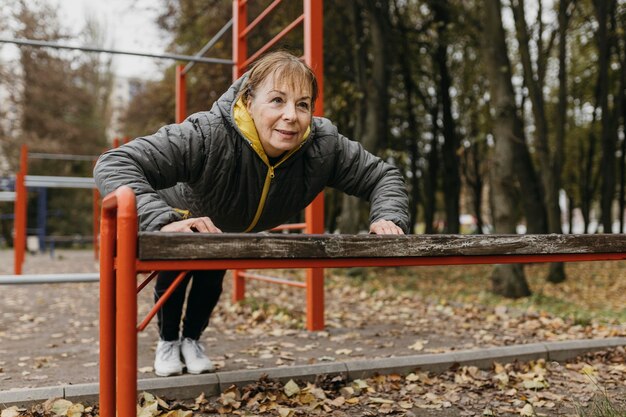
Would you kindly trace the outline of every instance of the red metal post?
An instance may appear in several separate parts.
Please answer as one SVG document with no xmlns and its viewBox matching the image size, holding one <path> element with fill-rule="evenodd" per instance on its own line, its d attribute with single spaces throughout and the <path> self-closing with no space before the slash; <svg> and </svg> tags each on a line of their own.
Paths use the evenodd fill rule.
<svg viewBox="0 0 626 417">
<path fill-rule="evenodd" d="M 245 299 L 245 278 L 242 274 L 243 271 L 239 270 L 232 270 L 233 282 L 232 303 L 236 303 Z"/>
<path fill-rule="evenodd" d="M 116 314 L 117 366 L 117 400 L 119 417 L 136 417 L 137 385 L 137 315 L 136 272 L 137 234 L 138 230 L 135 197 L 131 189 L 125 186 L 119 188 L 116 192 L 118 199 L 117 230 L 117 243 Z"/>
<path fill-rule="evenodd" d="M 232 58 L 234 62 L 233 69 L 233 81 L 237 79 L 243 75 L 245 71 L 243 64 L 246 60 L 247 54 L 247 39 L 245 31 L 247 24 L 247 0 L 233 0 L 233 11 L 232 44 L 233 42 Z M 233 282 L 232 302 L 235 303 L 241 301 L 245 298 L 245 278 L 239 274 L 238 270 L 232 270 Z"/>
<path fill-rule="evenodd" d="M 234 62 L 233 69 L 233 80 L 236 80 L 244 74 L 245 70 L 244 64 L 247 56 L 247 38 L 243 33 L 247 25 L 247 0 L 233 0 L 233 25 L 232 29 L 233 39 L 233 54 L 232 58 Z"/>
<path fill-rule="evenodd" d="M 324 329 L 324 308 L 325 304 L 324 297 L 324 268 L 309 268 L 306 272 L 306 325 L 307 329 L 312 331 Z M 305 209 L 305 215 L 307 223 L 306 233 L 315 234 L 320 234 L 324 232 L 324 207 L 323 192 Z"/>
<path fill-rule="evenodd" d="M 315 116 L 323 116 L 324 112 L 324 82 L 323 59 L 323 0 L 304 0 L 304 55 L 305 61 L 313 70 L 316 76 L 319 90 L 319 94 L 315 106 Z"/>
<path fill-rule="evenodd" d="M 102 248 L 100 260 L 100 394 L 100 416 L 105 417 L 115 417 L 117 404 L 117 416 L 122 417 L 136 417 L 137 363 L 137 343 L 136 324 L 137 318 L 136 273 L 137 216 L 134 194 L 129 187 L 123 186 L 103 199 L 102 210 Z M 117 248 L 117 273 L 115 263 L 116 259 L 115 254 Z"/>
<path fill-rule="evenodd" d="M 27 218 L 27 202 L 28 198 L 27 189 L 25 183 L 25 179 L 28 169 L 28 149 L 27 145 L 22 145 L 20 152 L 20 167 L 16 177 L 15 189 L 16 197 L 14 207 L 14 274 L 18 275 L 22 274 L 23 264 L 25 257 Z"/>
<path fill-rule="evenodd" d="M 315 115 L 321 117 L 324 113 L 324 97 L 323 93 L 324 83 L 323 60 L 323 0 L 304 0 L 304 49 L 305 61 L 313 70 L 317 78 L 319 93 L 315 106 Z M 324 268 L 309 268 L 306 273 L 307 311 L 306 325 L 308 330 L 322 330 L 324 326 Z M 324 196 L 322 192 L 305 210 L 306 228 L 306 233 L 319 234 L 324 233 Z"/>
<path fill-rule="evenodd" d="M 183 74 L 184 66 L 182 65 L 176 65 L 176 82 L 175 86 L 176 92 L 176 98 L 175 119 L 176 123 L 182 123 L 187 116 L 186 88 L 186 80 L 184 72 Z"/>
<path fill-rule="evenodd" d="M 116 361 L 115 316 L 116 305 L 115 294 L 116 285 L 114 264 L 115 248 L 116 214 L 117 202 L 114 193 L 104 198 L 102 205 L 101 228 L 100 275 L 100 378 L 99 392 L 100 417 L 116 417 L 116 377 L 115 373 Z"/>
</svg>

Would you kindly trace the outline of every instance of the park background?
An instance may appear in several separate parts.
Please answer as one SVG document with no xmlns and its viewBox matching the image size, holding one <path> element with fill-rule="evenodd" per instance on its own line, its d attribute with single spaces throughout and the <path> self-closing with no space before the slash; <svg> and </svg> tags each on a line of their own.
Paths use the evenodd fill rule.
<svg viewBox="0 0 626 417">
<path fill-rule="evenodd" d="M 626 3 L 615 0 L 510 1 L 477 1 L 325 0 L 324 5 L 324 66 L 325 112 L 341 132 L 402 169 L 410 192 L 412 230 L 418 233 L 606 233 L 623 232 L 626 182 Z M 32 152 L 98 154 L 111 145 L 113 138 L 145 136 L 174 121 L 174 63 L 155 61 L 154 80 L 121 79 L 113 73 L 111 55 L 22 47 L 14 58 L 0 62 L 0 176 L 9 177 L 17 171 L 19 146 L 26 143 Z M 68 25 L 52 2 L 11 0 L 0 12 L 3 36 L 108 48 L 106 23 L 98 20 L 99 15 L 87 15 L 83 23 Z M 233 8 L 230 0 L 164 0 L 148 6 L 168 42 L 168 52 L 193 55 L 229 20 Z M 53 215 L 48 222 L 49 235 L 90 235 L 90 203 L 82 191 L 51 191 L 48 204 Z M 206 110 L 231 83 L 232 71 L 229 65 L 197 64 L 187 76 L 188 113 Z M 355 233 L 366 229 L 367 207 L 349 196 L 326 190 L 326 229 L 330 232 Z M 248 46 L 253 52 L 302 12 L 302 2 L 285 2 L 258 27 Z M 492 275 L 492 291 L 516 298 L 531 294 L 521 266 L 496 267 Z M 86 162 L 32 162 L 28 172 L 42 175 L 90 176 L 91 166 Z M 296 53 L 302 53 L 300 28 L 276 45 Z M 225 37 L 211 50 L 211 56 L 231 59 L 231 38 Z M 12 245 L 12 222 L 8 214 L 0 219 L 0 234 L 5 245 Z M 562 264 L 553 264 L 545 279 L 560 283 L 567 278 Z M 271 1 L 251 2 L 249 16 L 257 16 Z M 142 1 L 130 4 L 127 12 L 142 15 Z M 29 224 L 35 224 L 35 205 L 30 203 Z M 10 214 L 10 204 L 3 203 L 1 213 Z"/>
<path fill-rule="evenodd" d="M 324 29 L 325 113 L 344 134 L 402 169 L 408 181 L 414 233 L 623 233 L 624 226 L 626 135 L 626 4 L 623 0 L 499 1 L 324 0 Z M 396 319 L 404 332 L 416 304 L 429 326 L 430 345 L 419 349 L 419 341 L 385 347 L 395 352 L 480 347 L 521 342 L 619 336 L 624 334 L 622 262 L 565 265 L 452 267 L 331 271 L 328 283 L 330 330 L 370 325 L 379 314 L 382 327 Z M 21 46 L 15 56 L 0 61 L 0 177 L 10 178 L 17 172 L 20 146 L 26 143 L 32 152 L 96 155 L 112 145 L 113 139 L 145 135 L 174 120 L 174 63 L 154 60 L 149 79 L 120 77 L 111 56 Z M 19 288 L 11 296 L 4 292 L 0 337 L 29 345 L 34 332 L 58 322 L 51 306 L 60 305 L 58 317 L 91 311 L 93 285 L 66 287 Z M 80 24 L 69 24 L 55 7 L 44 1 L 8 0 L 0 10 L 0 30 L 4 38 L 22 38 L 111 48 L 106 23 L 93 14 Z M 232 16 L 231 0 L 159 0 L 148 7 L 167 42 L 167 52 L 194 55 Z M 220 335 L 232 327 L 303 330 L 301 298 L 260 288 L 244 306 L 224 307 Z M 49 235 L 91 235 L 91 198 L 82 190 L 57 190 L 49 192 Z M 230 66 L 197 63 L 187 76 L 188 112 L 207 110 L 233 80 Z M 326 193 L 326 229 L 330 232 L 354 233 L 367 229 L 367 207 L 330 189 Z M 285 1 L 257 30 L 248 47 L 253 52 L 302 12 L 301 1 Z M 28 172 L 35 175 L 91 176 L 90 162 L 32 161 Z M 0 363 L 0 376 L 28 368 L 21 382 L 35 384 L 40 371 L 53 379 L 49 366 L 29 367 L 37 352 L 17 364 Z M 452 318 L 460 323 L 453 331 L 470 339 L 452 346 L 434 346 L 434 328 L 446 329 Z M 12 203 L 0 202 L 0 233 L 5 249 L 12 246 Z M 302 54 L 300 29 L 277 46 Z M 231 39 L 226 37 L 210 52 L 212 57 L 231 58 Z M 30 256 L 31 272 L 50 271 L 52 266 L 40 256 Z M 81 261 L 70 260 L 72 270 L 96 268 L 83 254 Z M 127 13 L 142 17 L 148 6 L 130 1 Z M 249 15 L 256 16 L 271 0 L 249 2 Z M 28 224 L 36 224 L 35 194 L 30 196 Z M 61 343 L 75 343 L 86 329 L 78 327 L 77 333 Z M 509 323 L 512 315 L 511 333 L 498 331 L 501 322 Z M 29 300 L 48 314 L 34 315 Z M 93 357 L 93 340 L 86 338 L 85 348 Z M 567 385 L 562 396 L 580 394 Z M 519 299 L 507 302 L 496 294 Z M 473 334 L 463 334 L 470 322 Z M 399 299 L 411 306 L 398 308 Z M 85 307 L 71 299 L 77 295 Z M 86 325 L 93 331 L 95 318 Z"/>
</svg>

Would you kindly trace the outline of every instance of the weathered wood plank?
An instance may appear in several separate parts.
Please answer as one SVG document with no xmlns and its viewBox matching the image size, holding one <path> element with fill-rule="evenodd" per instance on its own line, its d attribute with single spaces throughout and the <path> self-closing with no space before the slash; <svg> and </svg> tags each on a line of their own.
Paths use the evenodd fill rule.
<svg viewBox="0 0 626 417">
<path fill-rule="evenodd" d="M 626 253 L 626 235 L 612 234 L 590 235 L 410 235 L 403 236 L 383 235 L 315 235 L 293 234 L 214 234 L 141 232 L 138 241 L 138 255 L 141 260 L 252 259 L 312 259 L 337 258 L 428 257 L 506 255 L 625 253 Z"/>
</svg>

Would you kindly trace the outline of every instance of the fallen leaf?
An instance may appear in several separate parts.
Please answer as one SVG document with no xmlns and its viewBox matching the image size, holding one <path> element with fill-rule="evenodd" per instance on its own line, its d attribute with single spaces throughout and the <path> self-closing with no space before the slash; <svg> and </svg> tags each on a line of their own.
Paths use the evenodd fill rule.
<svg viewBox="0 0 626 417">
<path fill-rule="evenodd" d="M 417 340 L 416 342 L 408 347 L 409 349 L 417 351 L 421 351 L 424 349 L 424 345 L 428 343 L 428 341 L 426 340 Z"/>
<path fill-rule="evenodd" d="M 278 408 L 278 412 L 280 416 L 281 417 L 291 417 L 294 415 L 294 411 L 293 409 L 285 408 Z"/>
<path fill-rule="evenodd" d="M 65 399 L 56 399 L 52 404 L 50 410 L 53 415 L 58 415 L 63 416 L 67 415 L 67 413 L 69 409 L 73 404 L 72 402 Z"/>
<path fill-rule="evenodd" d="M 530 404 L 526 404 L 523 408 L 519 410 L 520 417 L 521 416 L 528 417 L 532 417 L 536 415 L 536 414 L 532 405 Z"/>
<path fill-rule="evenodd" d="M 12 406 L 1 411 L 0 417 L 17 417 L 20 413 L 17 406 Z"/>
<path fill-rule="evenodd" d="M 346 398 L 342 396 L 340 396 L 331 401 L 331 404 L 336 407 L 340 407 L 344 405 L 346 402 Z"/>
<path fill-rule="evenodd" d="M 284 391 L 287 396 L 288 397 L 292 397 L 292 396 L 297 394 L 301 391 L 298 385 L 291 379 L 285 384 L 284 389 Z"/>
</svg>

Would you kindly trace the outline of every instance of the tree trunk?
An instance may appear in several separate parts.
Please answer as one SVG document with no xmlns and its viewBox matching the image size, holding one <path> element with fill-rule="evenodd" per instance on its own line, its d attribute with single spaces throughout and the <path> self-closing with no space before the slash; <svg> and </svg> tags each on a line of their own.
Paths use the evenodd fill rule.
<svg viewBox="0 0 626 417">
<path fill-rule="evenodd" d="M 459 219 L 460 215 L 460 208 L 459 203 L 461 183 L 460 179 L 458 149 L 459 141 L 456 131 L 456 125 L 452 113 L 452 103 L 450 95 L 451 81 L 448 66 L 447 48 L 448 50 L 447 29 L 450 21 L 448 0 L 437 0 L 429 3 L 432 9 L 437 30 L 437 44 L 434 56 L 435 66 L 439 72 L 438 87 L 439 103 L 443 120 L 442 132 L 444 137 L 444 142 L 442 146 L 443 174 L 443 189 L 445 205 L 446 219 L 445 233 L 459 233 L 460 229 Z"/>
<path fill-rule="evenodd" d="M 389 5 L 387 1 L 377 2 L 370 0 L 355 1 L 351 13 L 351 22 L 354 26 L 357 39 L 357 45 L 355 49 L 355 75 L 357 84 L 364 97 L 362 110 L 358 112 L 355 131 L 355 139 L 360 141 L 366 150 L 376 155 L 382 143 L 386 143 L 388 128 L 388 101 L 387 88 L 389 81 L 388 43 L 388 19 Z M 356 233 L 361 229 L 369 227 L 361 221 L 362 201 L 347 195 L 343 198 L 342 207 L 342 213 L 338 221 L 338 228 L 343 233 Z M 367 52 L 362 41 L 364 32 L 361 19 L 363 9 L 369 29 L 371 44 L 371 50 Z M 368 52 L 374 57 L 368 65 Z M 368 68 L 372 69 L 368 77 Z"/>
<path fill-rule="evenodd" d="M 420 201 L 420 191 L 418 173 L 418 162 L 419 158 L 418 141 L 419 134 L 415 111 L 414 91 L 415 87 L 412 77 L 412 68 L 411 53 L 406 26 L 399 10 L 397 2 L 394 6 L 397 24 L 396 22 L 400 37 L 397 41 L 401 47 L 401 52 L 398 56 L 401 70 L 402 80 L 406 97 L 406 115 L 408 122 L 407 148 L 409 149 L 411 178 L 410 185 L 410 201 L 409 205 L 410 213 L 410 232 L 413 232 L 418 218 L 418 209 Z"/>
<path fill-rule="evenodd" d="M 515 0 L 512 5 L 517 37 L 524 74 L 524 84 L 528 90 L 530 100 L 532 104 L 533 117 L 535 124 L 535 144 L 541 169 L 544 194 L 544 202 L 547 215 L 549 233 L 562 233 L 561 220 L 561 210 L 559 206 L 559 192 L 561 185 L 562 160 L 564 156 L 563 147 L 565 116 L 565 98 L 561 95 L 566 91 L 564 66 L 559 69 L 559 81 L 564 82 L 560 84 L 559 105 L 563 112 L 562 119 L 557 122 L 562 126 L 557 128 L 557 138 L 554 155 L 550 154 L 550 144 L 548 138 L 548 123 L 546 118 L 545 101 L 543 94 L 544 82 L 542 57 L 550 51 L 540 50 L 537 59 L 537 72 L 533 67 L 530 52 L 530 40 L 527 27 L 524 0 Z M 548 276 L 548 282 L 563 282 L 565 278 L 565 270 L 562 264 L 551 264 Z M 559 21 L 562 25 L 560 31 L 563 49 L 559 48 L 563 55 L 559 57 L 559 62 L 565 66 L 565 51 L 564 47 L 565 31 L 565 17 L 559 13 Z M 539 33 L 538 37 L 540 40 L 544 33 Z M 564 0 L 560 4 L 566 6 Z M 537 47 L 542 48 L 539 41 Z M 541 23 L 540 12 L 538 19 Z"/>
<path fill-rule="evenodd" d="M 480 156 L 486 154 L 483 150 L 480 142 L 476 141 L 463 151 L 463 162 L 461 166 L 470 196 L 471 200 L 471 204 L 476 221 L 476 229 L 473 233 L 482 234 L 484 223 L 482 217 L 482 195 L 484 182 L 481 170 Z M 476 137 L 477 133 L 475 126 L 472 126 L 471 132 L 471 137 Z M 471 125 L 475 124 L 472 120 Z"/>
<path fill-rule="evenodd" d="M 612 233 L 612 204 L 614 200 L 615 182 L 615 137 L 613 130 L 608 99 L 609 91 L 609 67 L 611 44 L 609 37 L 609 26 L 608 19 L 614 8 L 614 0 L 593 0 L 598 24 L 597 32 L 598 56 L 598 84 L 601 114 L 601 138 L 602 150 L 600 170 L 602 179 L 601 188 L 601 221 L 604 233 Z"/>
<path fill-rule="evenodd" d="M 432 140 L 430 150 L 427 155 L 428 165 L 427 173 L 424 185 L 424 211 L 425 233 L 430 234 L 435 233 L 434 222 L 436 208 L 437 182 L 439 171 L 439 147 L 437 138 L 439 133 L 436 121 L 438 114 L 438 107 L 433 105 L 430 109 L 431 120 L 433 121 L 432 126 Z"/>
<path fill-rule="evenodd" d="M 623 133 L 621 151 L 620 169 L 619 208 L 620 233 L 624 233 L 624 212 L 626 209 L 626 153 L 626 30 L 622 29 L 623 38 L 622 45 L 623 49 L 621 55 L 621 83 L 618 95 L 618 101 L 620 104 L 622 124 Z"/>
<path fill-rule="evenodd" d="M 484 0 L 485 20 L 485 28 L 483 32 L 484 61 L 489 81 L 492 106 L 495 112 L 494 121 L 494 134 L 495 142 L 492 166 L 490 172 L 494 225 L 497 233 L 515 233 L 516 223 L 515 214 L 515 196 L 513 191 L 514 177 L 515 141 L 521 140 L 518 130 L 521 123 L 518 119 L 513 87 L 511 83 L 511 68 L 507 53 L 504 30 L 502 25 L 500 0 Z M 530 291 L 521 265 L 497 265 L 492 274 L 492 289 L 495 293 L 512 298 L 528 296 Z"/>
<path fill-rule="evenodd" d="M 571 234 L 575 233 L 574 232 L 574 219 L 573 221 L 574 215 L 574 199 L 570 196 L 568 196 L 568 232 Z"/>
</svg>

